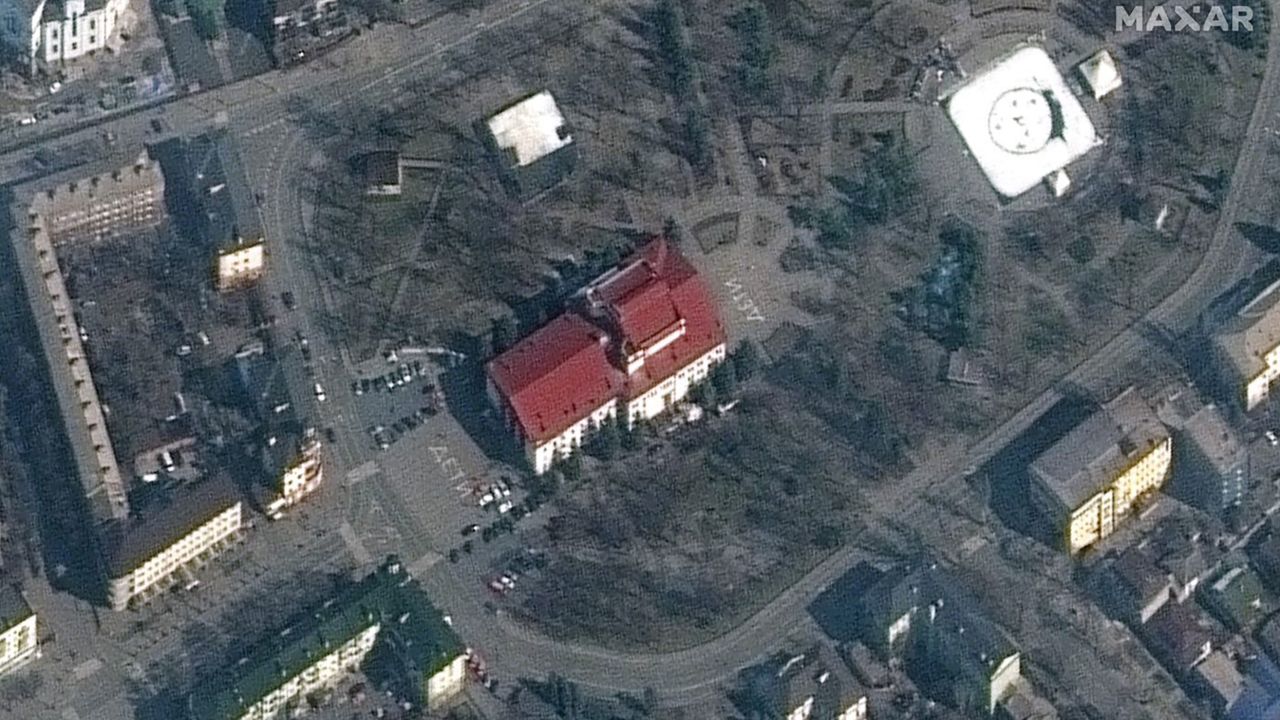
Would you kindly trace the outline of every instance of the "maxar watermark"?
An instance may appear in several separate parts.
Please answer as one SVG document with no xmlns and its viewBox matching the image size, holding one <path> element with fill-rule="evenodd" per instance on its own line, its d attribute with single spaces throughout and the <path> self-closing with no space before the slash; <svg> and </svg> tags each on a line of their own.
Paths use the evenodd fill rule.
<svg viewBox="0 0 1280 720">
<path fill-rule="evenodd" d="M 1163 31 L 1167 32 L 1226 31 L 1253 31 L 1253 8 L 1246 5 L 1235 5 L 1228 7 L 1216 4 L 1210 5 L 1195 4 L 1187 6 L 1177 5 L 1158 5 L 1149 9 L 1138 6 L 1128 8 L 1121 6 L 1116 6 L 1116 32 L 1131 29 L 1148 32 Z"/>
</svg>

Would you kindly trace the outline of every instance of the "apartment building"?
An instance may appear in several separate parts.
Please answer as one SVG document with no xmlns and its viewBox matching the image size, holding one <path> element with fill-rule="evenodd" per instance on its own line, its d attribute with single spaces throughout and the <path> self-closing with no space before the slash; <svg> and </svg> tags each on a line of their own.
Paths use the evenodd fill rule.
<svg viewBox="0 0 1280 720">
<path fill-rule="evenodd" d="M 1230 398 L 1246 412 L 1256 409 L 1268 399 L 1271 387 L 1280 376 L 1280 291 L 1280 282 L 1268 287 L 1219 328 L 1212 338 L 1215 359 L 1224 395 Z"/>
<path fill-rule="evenodd" d="M 15 585 L 4 584 L 0 586 L 0 675 L 11 672 L 27 664 L 41 655 L 37 634 L 37 617 Z"/>
<path fill-rule="evenodd" d="M 243 520 L 241 499 L 231 480 L 223 474 L 189 485 L 175 488 L 172 497 L 154 507 L 138 509 L 134 516 L 109 528 L 105 535 L 107 574 L 107 600 L 113 610 L 124 610 L 147 602 L 158 593 L 180 583 L 192 588 L 199 583 L 194 571 L 240 540 Z"/>
<path fill-rule="evenodd" d="M 1160 489 L 1169 476 L 1172 463 L 1172 440 L 1168 431 L 1132 387 L 1090 416 L 1033 461 L 1029 469 L 1031 502 L 1061 531 L 1065 549 L 1074 554 L 1099 542 L 1111 534 L 1122 521 L 1130 515 L 1139 499 Z"/>
<path fill-rule="evenodd" d="M 64 175 L 51 182 L 42 183 L 41 191 L 32 194 L 28 214 L 39 216 L 55 248 L 68 243 L 92 242 L 158 226 L 164 219 L 164 177 L 158 164 L 144 150 L 129 162 L 119 165 L 113 161 L 73 172 L 70 178 Z"/>
<path fill-rule="evenodd" d="M 1247 488 L 1250 462 L 1248 448 L 1215 405 L 1209 403 L 1198 410 L 1174 433 L 1177 440 L 1175 455 L 1176 470 L 1170 489 L 1175 496 L 1208 513 L 1218 515 L 1239 504 L 1243 499 Z"/>
<path fill-rule="evenodd" d="M 447 704 L 463 690 L 466 676 L 466 658 L 462 644 L 420 588 L 395 559 L 321 607 L 299 617 L 284 630 L 260 644 L 228 670 L 227 675 L 202 685 L 188 700 L 191 720 L 272 720 L 294 716 L 309 695 L 328 689 L 350 674 L 366 670 L 379 674 L 377 680 L 397 679 L 397 686 L 410 688 L 413 702 L 435 712 Z M 373 667 L 368 661 L 374 654 L 391 660 Z"/>
<path fill-rule="evenodd" d="M 315 428 L 307 426 L 298 418 L 280 362 L 267 353 L 266 345 L 259 341 L 253 341 L 241 347 L 232 360 L 236 376 L 245 395 L 247 405 L 260 422 L 263 440 L 261 456 L 268 494 L 262 501 L 269 517 L 275 519 L 319 488 L 323 481 L 322 445 Z"/>
<path fill-rule="evenodd" d="M 726 335 L 712 297 L 689 262 L 663 238 L 650 241 L 633 256 L 593 282 L 575 298 L 570 309 L 491 361 L 487 368 L 489 398 L 522 444 L 533 470 L 541 475 L 560 459 L 572 454 L 600 425 L 621 413 L 628 425 L 655 417 L 675 406 L 726 357 Z"/>
<path fill-rule="evenodd" d="M 182 168 L 182 203 L 198 210 L 194 225 L 213 258 L 212 267 L 215 287 L 220 291 L 236 289 L 256 282 L 265 273 L 266 259 L 265 234 L 253 190 L 244 171 L 234 139 L 224 130 L 217 130 L 182 142 L 177 164 Z"/>
<path fill-rule="evenodd" d="M 153 227 L 163 221 L 164 176 L 144 150 L 63 171 L 14 187 L 10 215 L 17 225 L 9 234 L 27 300 L 35 322 L 77 470 L 93 519 L 99 522 L 126 518 L 129 510 L 125 484 L 107 426 L 105 412 L 89 366 L 76 309 L 64 279 L 57 252 L 75 244 L 99 242 Z"/>
<path fill-rule="evenodd" d="M 0 45 L 8 48 L 9 52 L 23 59 L 28 67 L 33 68 L 39 63 L 53 66 L 83 58 L 106 48 L 115 41 L 121 28 L 120 23 L 128 8 L 128 0 L 66 0 L 51 2 L 44 0 L 10 0 L 0 5 Z"/>
</svg>

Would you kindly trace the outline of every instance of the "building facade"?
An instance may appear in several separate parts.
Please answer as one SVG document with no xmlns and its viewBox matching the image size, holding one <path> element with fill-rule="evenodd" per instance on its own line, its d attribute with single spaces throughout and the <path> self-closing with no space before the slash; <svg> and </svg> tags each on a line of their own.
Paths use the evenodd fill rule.
<svg viewBox="0 0 1280 720">
<path fill-rule="evenodd" d="M 293 506 L 319 488 L 323 480 L 322 446 L 314 429 L 308 429 L 301 438 L 282 438 L 271 436 L 267 450 L 268 469 L 276 474 L 276 496 L 266 507 L 269 516 L 276 517 L 286 509 Z"/>
<path fill-rule="evenodd" d="M 55 248 L 65 244 L 98 241 L 130 232 L 157 227 L 164 219 L 164 177 L 158 164 L 144 151 L 129 164 L 64 180 L 46 188 L 32 197 L 29 213 L 40 216 Z"/>
<path fill-rule="evenodd" d="M 109 538 L 107 600 L 112 609 L 119 611 L 148 602 L 156 593 L 185 581 L 189 587 L 198 584 L 193 572 L 239 540 L 243 524 L 242 503 L 228 480 L 216 476 L 190 488 L 180 488 L 182 495 L 150 516 L 123 522 Z"/>
<path fill-rule="evenodd" d="M 239 720 L 272 720 L 283 717 L 292 717 L 295 710 L 299 709 L 307 696 L 335 685 L 343 678 L 357 671 L 374 645 L 381 627 L 377 622 L 364 627 L 348 640 L 342 641 L 330 652 L 323 655 L 300 671 L 287 677 L 280 685 L 258 701 L 248 706 L 239 716 Z"/>
<path fill-rule="evenodd" d="M 61 2 L 27 1 L 18 0 L 0 5 L 0 41 L 14 54 L 23 59 L 26 65 L 34 68 L 39 62 L 51 66 L 80 59 L 108 47 L 120 32 L 121 21 L 128 9 L 128 0 L 65 0 Z"/>
<path fill-rule="evenodd" d="M 8 673 L 21 668 L 40 656 L 40 652 L 37 633 L 37 617 L 15 586 L 5 585 L 0 588 L 0 674 Z"/>
<path fill-rule="evenodd" d="M 490 399 L 521 444 L 535 473 L 541 474 L 579 448 L 603 423 L 612 421 L 621 411 L 628 426 L 653 418 L 673 408 L 727 356 L 726 335 L 713 300 L 690 263 L 663 238 L 646 244 L 636 255 L 594 281 L 574 299 L 572 308 L 491 361 L 487 368 L 487 388 Z"/>
<path fill-rule="evenodd" d="M 1214 354 L 1223 393 L 1246 412 L 1256 409 L 1269 398 L 1271 387 L 1280 377 L 1280 282 L 1268 287 L 1223 325 L 1213 337 Z"/>
<path fill-rule="evenodd" d="M 1045 516 L 1061 530 L 1065 548 L 1072 553 L 1077 553 L 1108 537 L 1132 512 L 1140 499 L 1159 490 L 1169 477 L 1172 464 L 1172 439 L 1168 431 L 1133 389 L 1129 389 L 1088 418 L 1038 457 L 1031 465 L 1031 500 Z"/>
</svg>

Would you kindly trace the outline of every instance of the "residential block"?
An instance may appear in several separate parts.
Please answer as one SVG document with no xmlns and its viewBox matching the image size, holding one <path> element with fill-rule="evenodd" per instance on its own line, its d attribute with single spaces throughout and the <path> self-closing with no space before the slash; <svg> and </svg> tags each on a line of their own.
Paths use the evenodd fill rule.
<svg viewBox="0 0 1280 720">
<path fill-rule="evenodd" d="M 1133 512 L 1138 501 L 1160 489 L 1169 476 L 1172 463 L 1172 437 L 1142 398 L 1131 388 L 1093 414 L 1035 459 L 1029 468 L 1031 501 L 1061 533 L 1065 547 L 1070 553 L 1077 553 L 1108 537 Z"/>
</svg>

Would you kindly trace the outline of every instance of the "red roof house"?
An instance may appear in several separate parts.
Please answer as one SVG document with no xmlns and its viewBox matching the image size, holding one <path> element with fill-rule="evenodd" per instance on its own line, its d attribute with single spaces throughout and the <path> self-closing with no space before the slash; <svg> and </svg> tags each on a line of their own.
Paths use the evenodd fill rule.
<svg viewBox="0 0 1280 720">
<path fill-rule="evenodd" d="M 490 362 L 489 375 L 497 402 L 525 441 L 536 446 L 556 438 L 613 398 L 627 404 L 724 344 L 727 338 L 714 301 L 692 265 L 662 237 L 649 242 L 630 258 L 592 283 L 582 294 L 583 301 Z"/>
</svg>

